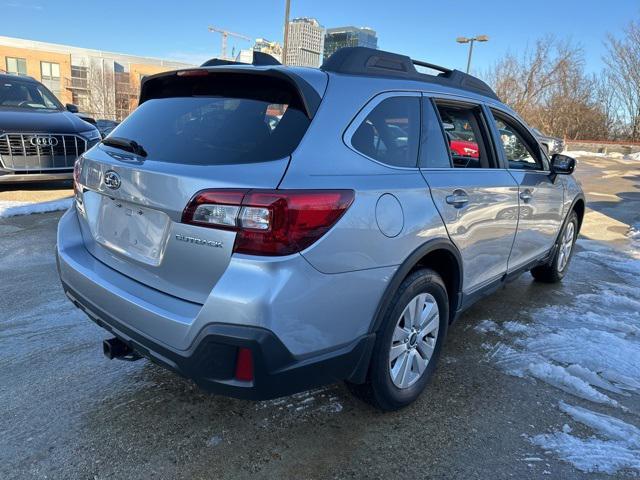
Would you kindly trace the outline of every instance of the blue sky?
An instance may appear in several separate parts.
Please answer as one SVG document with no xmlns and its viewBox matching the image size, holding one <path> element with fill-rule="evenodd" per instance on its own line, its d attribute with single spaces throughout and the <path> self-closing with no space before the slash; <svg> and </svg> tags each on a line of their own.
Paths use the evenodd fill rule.
<svg viewBox="0 0 640 480">
<path fill-rule="evenodd" d="M 292 0 L 292 16 L 313 16 L 326 27 L 349 25 L 368 26 L 377 30 L 380 48 L 408 54 L 415 58 L 461 69 L 466 65 L 467 47 L 455 43 L 456 36 L 488 34 L 491 42 L 478 45 L 474 53 L 474 67 L 483 70 L 509 51 L 519 52 L 545 34 L 554 34 L 559 38 L 568 38 L 584 47 L 588 70 L 596 71 L 601 68 L 604 49 L 602 43 L 608 31 L 617 34 L 630 19 L 640 19 L 640 0 L 539 0 L 535 2 L 523 2 L 516 0 L 314 0 Z M 211 24 L 250 36 L 281 40 L 284 0 L 183 0 L 179 1 L 121 0 L 0 0 L 1 24 L 0 34 L 10 36 L 112 51 L 198 62 L 220 53 L 220 35 L 207 32 L 207 26 Z M 247 43 L 239 42 L 237 47 L 247 47 Z"/>
</svg>

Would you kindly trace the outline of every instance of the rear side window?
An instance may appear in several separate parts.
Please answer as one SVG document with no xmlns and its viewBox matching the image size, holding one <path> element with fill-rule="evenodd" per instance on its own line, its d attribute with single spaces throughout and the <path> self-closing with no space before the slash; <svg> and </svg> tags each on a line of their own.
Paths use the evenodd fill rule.
<svg viewBox="0 0 640 480">
<path fill-rule="evenodd" d="M 364 155 L 387 165 L 398 167 L 416 167 L 420 132 L 420 97 L 407 96 L 389 97 L 379 103 L 367 116 L 352 135 L 351 140 L 352 147 Z"/>
<path fill-rule="evenodd" d="M 137 141 L 145 150 L 150 160 L 184 164 L 210 165 L 221 164 L 237 164 L 268 161 L 287 157 L 294 151 L 308 128 L 310 121 L 303 111 L 299 96 L 286 82 L 266 77 L 253 78 L 249 75 L 222 74 L 215 76 L 188 78 L 177 80 L 155 93 L 156 98 L 145 101 L 110 135 Z"/>
<path fill-rule="evenodd" d="M 489 152 L 484 120 L 480 107 L 469 105 L 450 105 L 437 102 L 436 104 L 446 139 L 448 143 L 453 165 L 456 168 L 490 168 L 494 165 L 493 158 Z"/>
</svg>

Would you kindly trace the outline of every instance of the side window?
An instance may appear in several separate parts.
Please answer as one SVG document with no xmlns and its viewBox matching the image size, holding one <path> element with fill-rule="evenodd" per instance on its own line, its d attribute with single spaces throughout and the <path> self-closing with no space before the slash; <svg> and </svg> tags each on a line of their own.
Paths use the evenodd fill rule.
<svg viewBox="0 0 640 480">
<path fill-rule="evenodd" d="M 420 97 L 407 96 L 389 97 L 379 103 L 367 116 L 351 137 L 351 144 L 354 149 L 366 156 L 391 166 L 402 167 L 416 167 L 420 132 Z"/>
<path fill-rule="evenodd" d="M 544 170 L 544 164 L 537 148 L 533 148 L 530 143 L 526 141 L 521 131 L 522 127 L 518 128 L 513 120 L 508 119 L 497 112 L 493 112 L 500 137 L 503 150 L 510 169 L 519 169 Z"/>
<path fill-rule="evenodd" d="M 442 132 L 442 128 L 432 101 L 428 98 L 423 98 L 422 119 L 422 129 L 420 153 L 419 166 L 422 168 L 451 168 L 451 162 L 444 139 Z"/>
<path fill-rule="evenodd" d="M 436 102 L 437 109 L 442 123 L 444 134 L 448 143 L 453 165 L 456 168 L 491 168 L 494 164 L 492 157 L 489 152 L 486 136 L 483 132 L 483 119 L 480 107 L 456 105 Z"/>
</svg>

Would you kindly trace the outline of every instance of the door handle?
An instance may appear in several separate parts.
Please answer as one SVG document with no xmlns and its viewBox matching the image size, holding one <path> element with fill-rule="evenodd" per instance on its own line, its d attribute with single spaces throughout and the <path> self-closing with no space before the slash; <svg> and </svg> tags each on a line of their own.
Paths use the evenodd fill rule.
<svg viewBox="0 0 640 480">
<path fill-rule="evenodd" d="M 527 189 L 519 193 L 520 200 L 521 199 L 523 202 L 528 203 L 532 198 L 532 194 L 530 190 L 528 189 Z"/>
<path fill-rule="evenodd" d="M 467 194 L 462 190 L 455 190 L 452 195 L 448 195 L 446 198 L 446 202 L 451 205 L 452 205 L 456 208 L 461 208 L 469 202 L 469 198 Z"/>
</svg>

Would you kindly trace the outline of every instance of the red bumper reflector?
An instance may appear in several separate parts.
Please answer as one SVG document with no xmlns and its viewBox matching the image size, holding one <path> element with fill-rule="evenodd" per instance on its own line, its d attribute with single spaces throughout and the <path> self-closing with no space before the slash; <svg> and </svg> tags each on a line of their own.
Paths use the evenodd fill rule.
<svg viewBox="0 0 640 480">
<path fill-rule="evenodd" d="M 243 381 L 252 381 L 254 377 L 253 372 L 253 359 L 251 350 L 247 348 L 239 348 L 238 350 L 235 374 L 235 379 Z"/>
</svg>

